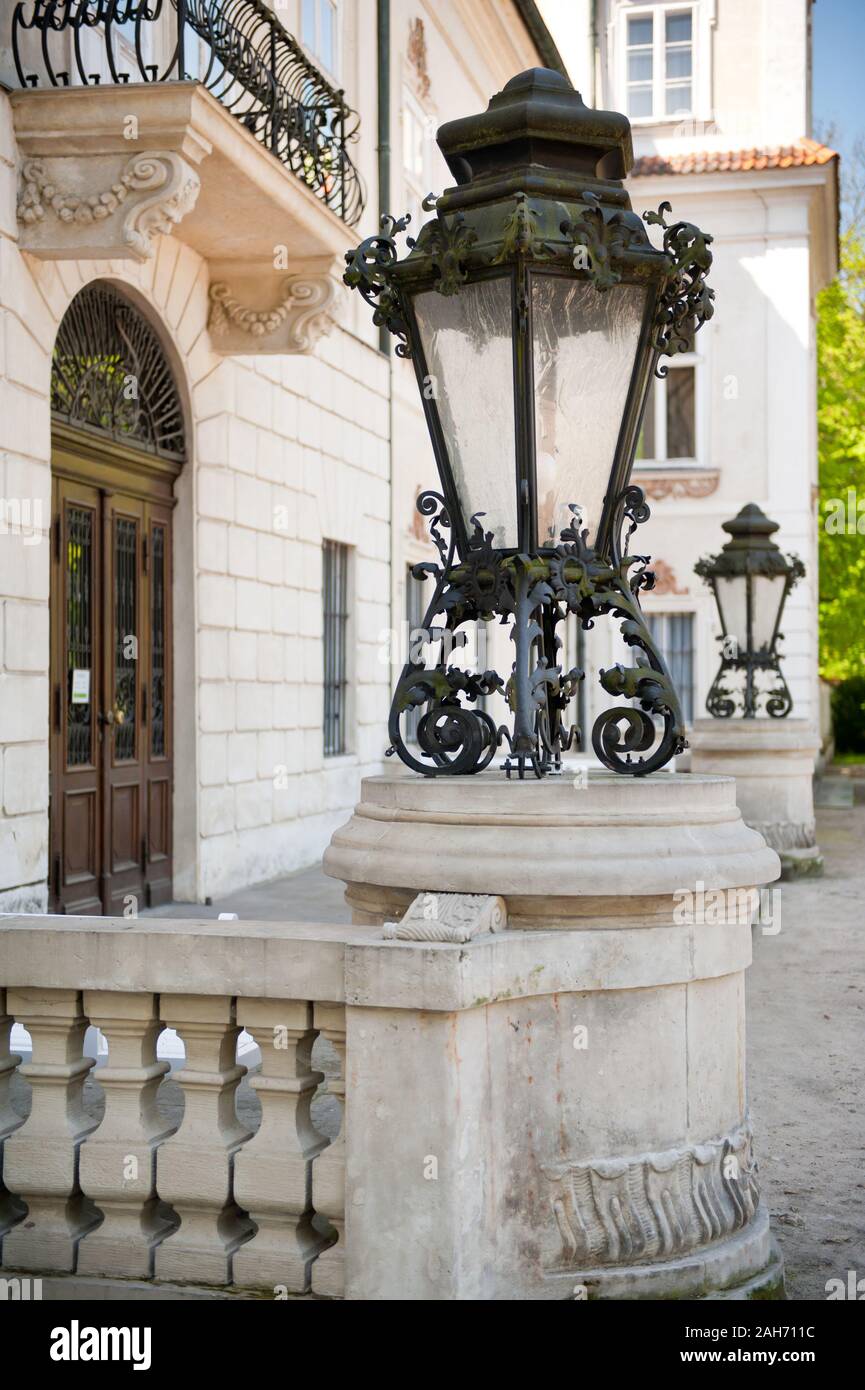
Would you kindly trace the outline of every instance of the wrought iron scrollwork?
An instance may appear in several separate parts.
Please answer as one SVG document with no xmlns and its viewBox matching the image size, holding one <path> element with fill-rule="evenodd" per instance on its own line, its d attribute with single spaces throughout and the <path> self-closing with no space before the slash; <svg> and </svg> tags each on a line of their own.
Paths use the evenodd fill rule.
<svg viewBox="0 0 865 1390">
<path fill-rule="evenodd" d="M 634 234 L 622 211 L 605 209 L 600 199 L 588 189 L 581 195 L 586 207 L 575 219 L 565 219 L 561 224 L 561 232 L 571 243 L 576 268 L 586 270 L 589 278 L 596 288 L 603 291 L 621 282 L 622 274 L 615 264 L 634 240 Z M 583 253 L 586 264 L 578 264 Z"/>
<path fill-rule="evenodd" d="M 464 263 L 465 254 L 477 240 L 477 231 L 468 225 L 462 212 L 455 213 L 449 218 L 440 209 L 436 208 L 436 218 L 425 224 L 416 244 L 418 250 L 428 256 L 435 276 L 434 287 L 441 294 L 446 296 L 455 295 L 468 276 Z M 423 210 L 432 210 L 431 199 L 426 199 Z"/>
<path fill-rule="evenodd" d="M 680 221 L 668 225 L 663 215 L 672 211 L 670 203 L 664 201 L 656 212 L 649 211 L 644 214 L 645 223 L 663 227 L 663 249 L 670 261 L 670 271 L 660 297 L 655 323 L 653 342 L 658 353 L 668 356 L 692 350 L 694 332 L 713 316 L 715 292 L 705 282 L 713 260 L 710 248 L 713 238 L 691 223 Z M 656 376 L 665 377 L 669 367 L 663 365 L 656 368 Z"/>
<path fill-rule="evenodd" d="M 592 744 L 599 759 L 611 770 L 640 776 L 655 771 L 686 746 L 681 709 L 666 665 L 646 626 L 637 597 L 654 582 L 644 556 L 623 555 L 610 563 L 588 544 L 588 530 L 580 527 L 580 507 L 571 506 L 572 518 L 552 556 L 504 555 L 494 550 L 492 533 L 484 530 L 482 514 L 475 517 L 465 554 L 458 558 L 443 496 L 428 490 L 417 499 L 420 513 L 431 518 L 431 533 L 441 562 L 413 566 L 415 578 L 433 577 L 436 586 L 420 631 L 411 635 L 423 647 L 440 646 L 438 660 L 429 667 L 413 649 L 397 683 L 389 723 L 391 747 L 410 768 L 428 775 L 476 773 L 489 766 L 499 748 L 506 749 L 505 770 L 522 778 L 530 771 L 539 776 L 561 768 L 563 754 L 582 745 L 580 728 L 568 722 L 567 711 L 585 674 L 577 667 L 565 671 L 558 660 L 562 644 L 556 628 L 571 612 L 587 629 L 597 616 L 609 613 L 620 620 L 624 642 L 640 652 L 635 667 L 616 666 L 600 673 L 602 687 L 611 695 L 638 703 L 605 710 L 593 725 Z M 463 645 L 461 627 L 495 616 L 510 624 L 515 656 L 507 682 L 493 669 L 474 674 L 450 662 L 451 654 Z M 619 515 L 636 527 L 649 513 L 641 489 L 631 486 L 621 493 Z M 513 716 L 513 727 L 498 726 L 478 701 L 493 694 L 502 694 Z M 417 728 L 417 753 L 408 746 L 401 729 L 402 716 L 415 709 L 423 709 Z"/>
<path fill-rule="evenodd" d="M 396 355 L 405 358 L 411 357 L 405 308 L 393 277 L 393 270 L 399 260 L 395 236 L 406 232 L 411 217 L 407 214 L 398 220 L 387 214 L 381 217 L 380 232 L 363 241 L 359 246 L 345 253 L 347 268 L 342 279 L 351 288 L 357 288 L 364 299 L 373 308 L 373 321 L 376 326 L 385 328 L 398 339 Z"/>
<path fill-rule="evenodd" d="M 12 52 L 21 87 L 147 83 L 197 78 L 268 149 L 350 226 L 359 220 L 366 200 L 361 178 L 350 156 L 349 145 L 358 137 L 359 119 L 345 101 L 343 93 L 331 85 L 263 0 L 143 0 L 18 0 L 12 13 Z"/>
</svg>

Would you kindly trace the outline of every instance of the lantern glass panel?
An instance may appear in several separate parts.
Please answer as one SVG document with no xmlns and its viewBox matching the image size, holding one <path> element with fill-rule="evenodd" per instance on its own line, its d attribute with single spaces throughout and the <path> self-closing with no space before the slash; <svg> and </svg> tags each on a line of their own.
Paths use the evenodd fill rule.
<svg viewBox="0 0 865 1390">
<path fill-rule="evenodd" d="M 734 638 L 740 652 L 745 653 L 748 649 L 747 598 L 748 578 L 743 574 L 730 577 L 719 577 L 715 580 L 717 596 L 724 629 L 724 636 Z"/>
<path fill-rule="evenodd" d="M 753 576 L 753 640 L 755 652 L 769 648 L 772 640 L 786 588 L 786 575 L 768 576 Z"/>
<path fill-rule="evenodd" d="M 498 278 L 461 286 L 457 294 L 445 296 L 433 290 L 418 294 L 414 301 L 415 314 L 452 472 L 467 529 L 471 531 L 470 519 L 475 513 L 484 512 L 483 527 L 493 533 L 495 547 L 505 549 L 518 547 L 512 300 L 511 278 Z"/>
<path fill-rule="evenodd" d="M 645 303 L 644 287 L 621 284 L 601 293 L 590 283 L 552 275 L 533 274 L 532 293 L 538 527 L 538 545 L 545 547 L 557 545 L 561 531 L 573 521 L 568 504 L 575 503 L 581 507 L 581 528 L 589 528 L 589 544 L 594 544 L 610 479 L 639 343 Z"/>
</svg>

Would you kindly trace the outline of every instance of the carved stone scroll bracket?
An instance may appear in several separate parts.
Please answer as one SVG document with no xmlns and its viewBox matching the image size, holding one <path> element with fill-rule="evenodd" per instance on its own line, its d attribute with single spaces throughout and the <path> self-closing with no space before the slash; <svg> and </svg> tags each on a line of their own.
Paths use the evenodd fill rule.
<svg viewBox="0 0 865 1390">
<path fill-rule="evenodd" d="M 127 259 L 141 262 L 153 257 L 157 235 L 169 235 L 195 205 L 200 191 L 200 175 L 180 154 L 160 151 L 139 153 L 130 159 L 114 155 L 83 155 L 25 159 L 21 168 L 17 209 L 21 248 L 43 259 Z"/>
<path fill-rule="evenodd" d="M 496 896 L 429 892 L 423 892 L 416 897 L 399 923 L 391 922 L 384 923 L 383 934 L 384 939 L 427 942 L 464 943 L 482 934 L 504 931 L 507 925 L 507 911 L 504 899 Z"/>
<path fill-rule="evenodd" d="M 209 292 L 210 308 L 208 324 L 214 350 L 225 355 L 310 353 L 321 338 L 330 332 L 336 320 L 336 286 L 327 266 L 289 268 L 275 273 L 273 267 L 236 269 L 217 265 L 212 268 L 212 278 Z"/>
</svg>

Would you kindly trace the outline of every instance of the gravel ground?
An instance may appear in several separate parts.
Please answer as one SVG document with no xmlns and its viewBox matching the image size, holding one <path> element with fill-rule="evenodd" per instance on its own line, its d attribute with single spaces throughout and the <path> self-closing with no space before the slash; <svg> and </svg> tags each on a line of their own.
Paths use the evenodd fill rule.
<svg viewBox="0 0 865 1390">
<path fill-rule="evenodd" d="M 780 932 L 768 936 L 755 927 L 754 962 L 748 978 L 749 1073 L 753 1126 L 763 1188 L 785 1261 L 788 1297 L 794 1300 L 825 1300 L 827 1279 L 846 1279 L 849 1269 L 865 1280 L 865 1133 L 863 1091 L 865 1064 L 865 804 L 850 808 L 818 811 L 818 839 L 826 861 L 823 879 L 780 884 L 775 910 L 780 909 Z"/>
</svg>

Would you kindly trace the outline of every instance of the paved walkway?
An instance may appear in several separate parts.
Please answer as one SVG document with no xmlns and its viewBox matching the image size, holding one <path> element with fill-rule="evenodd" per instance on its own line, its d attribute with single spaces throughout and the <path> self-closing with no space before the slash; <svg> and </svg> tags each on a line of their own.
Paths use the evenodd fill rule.
<svg viewBox="0 0 865 1390">
<path fill-rule="evenodd" d="M 828 1278 L 846 1279 L 848 1269 L 865 1279 L 865 1135 L 863 1096 L 865 1077 L 865 804 L 819 811 L 818 832 L 827 867 L 824 879 L 780 885 L 775 903 L 775 936 L 754 929 L 754 965 L 749 973 L 749 1065 L 752 1115 L 763 1187 L 786 1264 L 789 1296 L 795 1300 L 824 1300 Z M 318 866 L 234 894 L 208 906 L 176 904 L 157 910 L 160 916 L 206 917 L 224 911 L 251 919 L 349 921 L 341 884 L 325 877 Z"/>
<path fill-rule="evenodd" d="M 217 917 L 220 912 L 233 913 L 246 920 L 281 920 L 291 922 L 346 923 L 351 922 L 351 914 L 344 901 L 344 884 L 323 874 L 320 864 L 293 873 L 273 881 L 243 889 L 207 905 L 174 902 L 156 909 L 151 909 L 141 915 L 200 920 L 204 918 Z"/>
</svg>

